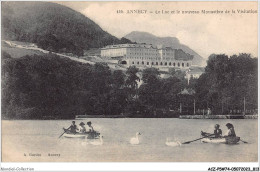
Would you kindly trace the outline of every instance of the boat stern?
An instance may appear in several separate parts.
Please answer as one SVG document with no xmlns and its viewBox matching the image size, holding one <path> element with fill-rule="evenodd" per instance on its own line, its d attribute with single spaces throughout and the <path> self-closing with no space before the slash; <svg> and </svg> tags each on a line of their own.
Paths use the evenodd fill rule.
<svg viewBox="0 0 260 172">
<path fill-rule="evenodd" d="M 235 144 L 239 142 L 240 141 L 240 137 L 227 137 L 225 138 L 226 140 L 226 144 Z"/>
</svg>

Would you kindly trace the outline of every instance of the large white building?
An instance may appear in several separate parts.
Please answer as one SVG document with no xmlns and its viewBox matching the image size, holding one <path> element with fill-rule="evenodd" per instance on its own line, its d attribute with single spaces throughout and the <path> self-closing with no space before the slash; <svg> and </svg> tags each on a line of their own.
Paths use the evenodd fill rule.
<svg viewBox="0 0 260 172">
<path fill-rule="evenodd" d="M 190 67 L 192 64 L 192 60 L 193 56 L 179 49 L 174 49 L 170 47 L 153 47 L 152 45 L 142 44 L 120 44 L 116 45 L 109 45 L 101 49 L 101 57 L 106 58 L 117 59 L 120 64 L 140 66 L 157 67 L 159 68 L 164 67 L 174 67 L 182 69 L 186 69 Z"/>
</svg>

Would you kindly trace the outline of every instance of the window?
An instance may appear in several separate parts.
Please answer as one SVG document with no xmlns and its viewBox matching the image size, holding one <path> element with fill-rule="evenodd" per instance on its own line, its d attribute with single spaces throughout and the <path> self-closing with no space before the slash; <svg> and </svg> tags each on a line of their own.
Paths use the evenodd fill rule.
<svg viewBox="0 0 260 172">
<path fill-rule="evenodd" d="M 173 66 L 175 66 L 175 63 L 173 63 Z"/>
<path fill-rule="evenodd" d="M 162 61 L 160 64 L 161 65 L 163 65 Z"/>
<path fill-rule="evenodd" d="M 139 65 L 139 62 L 136 63 Z"/>
<path fill-rule="evenodd" d="M 131 63 L 134 64 L 134 61 Z"/>
<path fill-rule="evenodd" d="M 156 62 L 156 65 L 158 65 L 158 62 Z"/>
<path fill-rule="evenodd" d="M 152 65 L 154 65 L 154 62 L 152 62 Z"/>
<path fill-rule="evenodd" d="M 182 67 L 184 67 L 184 63 L 182 63 Z"/>
<path fill-rule="evenodd" d="M 180 63 L 178 63 L 178 67 L 180 67 Z"/>
<path fill-rule="evenodd" d="M 147 62 L 147 65 L 149 65 L 149 62 Z"/>
<path fill-rule="evenodd" d="M 167 66 L 167 62 L 165 62 L 165 66 Z"/>
<path fill-rule="evenodd" d="M 169 66 L 171 66 L 171 62 L 169 62 Z"/>
<path fill-rule="evenodd" d="M 142 65 L 144 65 L 144 62 L 142 60 Z"/>
<path fill-rule="evenodd" d="M 187 67 L 189 67 L 189 63 L 187 63 Z"/>
</svg>

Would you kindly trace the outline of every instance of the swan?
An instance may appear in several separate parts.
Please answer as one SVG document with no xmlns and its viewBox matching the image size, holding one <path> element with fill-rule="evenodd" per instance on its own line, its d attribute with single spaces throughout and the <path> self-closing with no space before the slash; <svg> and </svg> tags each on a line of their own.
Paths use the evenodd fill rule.
<svg viewBox="0 0 260 172">
<path fill-rule="evenodd" d="M 130 141 L 131 144 L 135 145 L 139 144 L 139 140 L 138 136 L 142 134 L 138 132 L 136 133 L 136 137 L 131 138 Z"/>
<path fill-rule="evenodd" d="M 169 141 L 169 139 L 168 137 L 165 143 L 167 146 L 181 146 L 181 143 L 178 141 Z"/>
<path fill-rule="evenodd" d="M 103 145 L 103 136 L 101 134 L 100 137 L 99 141 L 94 141 L 88 142 L 93 145 L 98 145 L 96 146 L 101 145 Z"/>
</svg>

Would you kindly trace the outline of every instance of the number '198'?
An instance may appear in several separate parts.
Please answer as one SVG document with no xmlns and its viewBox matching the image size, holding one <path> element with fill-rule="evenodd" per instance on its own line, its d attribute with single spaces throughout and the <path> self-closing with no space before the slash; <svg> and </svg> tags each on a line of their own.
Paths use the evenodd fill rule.
<svg viewBox="0 0 260 172">
<path fill-rule="evenodd" d="M 117 10 L 117 13 L 124 13 L 123 10 Z"/>
</svg>

